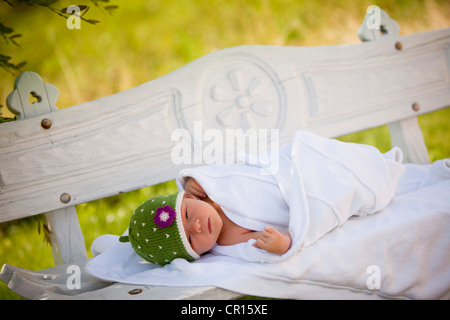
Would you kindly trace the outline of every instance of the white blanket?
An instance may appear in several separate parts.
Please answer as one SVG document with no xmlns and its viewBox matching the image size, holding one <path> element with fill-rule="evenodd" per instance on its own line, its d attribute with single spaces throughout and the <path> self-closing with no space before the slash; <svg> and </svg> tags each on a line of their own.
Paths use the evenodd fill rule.
<svg viewBox="0 0 450 320">
<path fill-rule="evenodd" d="M 315 164 L 323 169 L 324 165 L 343 174 L 354 173 L 353 185 L 357 185 L 353 198 L 357 201 L 339 203 L 340 196 L 330 207 L 349 206 L 345 217 L 335 213 L 341 210 L 326 211 L 319 220 L 309 215 L 290 215 L 289 229 L 293 237 L 293 246 L 287 254 L 273 259 L 259 253 L 254 261 L 271 261 L 271 263 L 246 262 L 251 244 L 243 244 L 228 252 L 214 251 L 191 263 L 181 259 L 174 260 L 171 264 L 161 267 L 145 263 L 136 255 L 128 243 L 119 243 L 115 238 L 108 243 L 109 249 L 92 259 L 86 266 L 86 270 L 93 275 L 104 280 L 137 284 L 181 286 L 216 286 L 246 294 L 284 298 L 304 299 L 343 298 L 410 298 L 423 299 L 450 298 L 450 161 L 440 161 L 428 166 L 407 165 L 406 174 L 402 177 L 395 199 L 391 201 L 401 169 L 395 170 L 398 155 L 395 151 L 391 154 L 394 164 L 384 168 L 371 148 L 361 153 L 361 157 L 369 155 L 362 163 L 356 148 L 350 153 L 346 150 L 333 149 L 328 140 L 302 134 L 292 144 L 291 160 L 295 158 L 288 171 L 299 179 L 288 179 L 281 173 L 277 178 L 292 211 L 307 210 L 312 203 L 316 210 L 318 205 L 304 199 L 315 198 L 324 188 L 323 182 L 313 176 L 305 177 L 304 168 Z M 383 208 L 381 212 L 372 215 L 353 217 L 343 224 L 350 214 L 362 215 L 376 212 Z M 331 184 L 325 186 L 329 193 L 340 190 Z M 372 166 L 373 170 L 367 178 L 364 165 Z M 316 152 L 319 158 L 301 157 Z M 333 157 L 339 154 L 339 162 Z M 386 179 L 386 172 L 391 178 Z"/>
<path fill-rule="evenodd" d="M 266 225 L 270 225 L 278 229 L 288 229 L 292 239 L 292 245 L 289 251 L 282 255 L 271 254 L 253 247 L 254 240 L 233 246 L 214 246 L 213 251 L 217 253 L 236 257 L 253 262 L 276 262 L 284 260 L 320 239 L 323 235 L 344 223 L 351 216 L 360 216 L 376 213 L 388 205 L 395 193 L 399 178 L 403 175 L 402 152 L 398 147 L 383 155 L 377 149 L 370 146 L 350 143 L 345 143 L 332 139 L 327 139 L 308 132 L 297 131 L 291 144 L 282 147 L 278 153 L 252 161 L 253 165 L 215 165 L 183 170 L 177 180 L 178 187 L 183 188 L 183 176 L 191 176 L 197 179 L 211 199 L 220 205 L 228 217 L 238 225 L 251 230 L 262 231 Z M 267 183 L 266 177 L 267 171 L 273 171 L 272 179 L 277 186 L 275 192 L 272 183 Z M 284 198 L 285 206 L 274 204 L 280 202 L 279 198 Z M 273 196 L 274 192 L 282 195 Z"/>
</svg>

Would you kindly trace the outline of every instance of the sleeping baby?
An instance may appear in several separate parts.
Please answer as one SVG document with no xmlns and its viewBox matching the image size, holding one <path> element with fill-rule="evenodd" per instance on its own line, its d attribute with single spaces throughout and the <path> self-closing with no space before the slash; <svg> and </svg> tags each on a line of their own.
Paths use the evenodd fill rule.
<svg viewBox="0 0 450 320">
<path fill-rule="evenodd" d="M 163 265 L 169 263 L 176 258 L 184 258 L 191 261 L 197 259 L 202 254 L 211 250 L 216 244 L 224 246 L 247 242 L 251 239 L 256 240 L 253 246 L 271 253 L 283 254 L 290 248 L 291 238 L 288 232 L 284 230 L 278 230 L 268 225 L 261 231 L 250 230 L 235 223 L 227 216 L 219 205 L 210 199 L 199 183 L 193 177 L 186 177 L 184 190 L 171 195 L 153 197 L 142 204 L 136 209 L 131 218 L 128 235 L 120 238 L 122 242 L 130 241 L 137 254 L 149 262 Z"/>
<path fill-rule="evenodd" d="M 281 257 L 286 257 L 313 243 L 329 232 L 342 224 L 352 216 L 362 216 L 375 213 L 387 206 L 393 197 L 398 181 L 404 170 L 401 152 L 397 147 L 384 154 L 373 147 L 323 138 L 307 132 L 298 131 L 291 143 L 278 150 L 279 171 L 269 174 L 263 172 L 271 163 L 258 162 L 235 164 L 216 164 L 181 170 L 176 180 L 179 192 L 171 195 L 153 197 L 139 206 L 131 217 L 127 235 L 120 237 L 121 242 L 130 242 L 135 252 L 148 262 L 164 265 L 178 258 L 192 261 L 209 251 L 254 261 L 273 261 Z"/>
<path fill-rule="evenodd" d="M 222 245 L 231 245 L 247 241 L 254 238 L 257 241 L 252 245 L 271 253 L 282 254 L 289 249 L 291 242 L 291 238 L 288 231 L 278 230 L 270 226 L 265 227 L 263 231 L 258 231 L 250 230 L 238 225 L 228 218 L 219 205 L 210 199 L 196 179 L 188 176 L 185 185 L 185 189 L 187 193 L 185 203 L 181 205 L 181 212 L 185 212 L 183 220 L 184 229 L 188 237 L 189 242 L 196 252 L 203 253 L 212 249 L 215 243 Z M 202 233 L 206 226 L 207 235 L 212 236 L 204 236 Z"/>
</svg>

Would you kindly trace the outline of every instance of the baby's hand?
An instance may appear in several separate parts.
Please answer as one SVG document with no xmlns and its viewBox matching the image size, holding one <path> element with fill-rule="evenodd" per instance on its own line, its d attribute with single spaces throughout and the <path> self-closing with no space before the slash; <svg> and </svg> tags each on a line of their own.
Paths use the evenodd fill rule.
<svg viewBox="0 0 450 320">
<path fill-rule="evenodd" d="M 206 193 L 200 185 L 194 178 L 190 177 L 189 177 L 185 185 L 185 192 L 187 193 L 195 196 L 202 199 L 207 197 Z"/>
<path fill-rule="evenodd" d="M 291 245 L 291 238 L 289 233 L 284 231 L 279 231 L 268 225 L 262 233 L 259 238 L 256 239 L 256 243 L 252 245 L 257 248 L 262 249 L 270 253 L 283 254 L 288 251 Z"/>
</svg>

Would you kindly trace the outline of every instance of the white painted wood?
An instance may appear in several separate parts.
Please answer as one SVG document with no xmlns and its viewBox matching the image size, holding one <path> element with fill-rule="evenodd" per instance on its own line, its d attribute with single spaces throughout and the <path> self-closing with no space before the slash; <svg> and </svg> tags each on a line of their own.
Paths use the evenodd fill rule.
<svg viewBox="0 0 450 320">
<path fill-rule="evenodd" d="M 424 164 L 429 163 L 429 158 L 423 135 L 416 117 L 404 119 L 389 124 L 388 126 L 391 138 L 391 145 L 400 147 L 403 151 L 404 155 L 403 161 L 407 163 L 413 163 Z M 389 17 L 387 13 L 375 5 L 368 7 L 366 16 L 363 23 L 358 31 L 358 35 L 362 41 L 378 41 L 382 39 L 397 39 L 399 34 L 400 28 L 397 22 Z M 396 50 L 403 50 L 403 42 L 400 40 L 396 42 Z M 417 111 L 420 109 L 420 105 L 415 101 L 411 106 L 412 110 Z M 448 48 L 447 53 L 448 58 Z"/>
<path fill-rule="evenodd" d="M 7 123 L 0 125 L 0 222 L 58 209 L 173 179 L 179 170 L 190 164 L 175 165 L 171 158 L 171 151 L 178 141 L 171 141 L 171 134 L 179 128 L 187 129 L 193 134 L 194 121 L 202 121 L 203 128 L 229 128 L 280 129 L 280 145 L 290 140 L 295 130 L 305 129 L 329 138 L 426 113 L 447 106 L 450 99 L 449 59 L 450 41 L 450 28 L 369 43 L 324 47 L 297 47 L 243 46 L 217 51 L 163 77 L 118 94 L 51 113 L 52 128 L 45 131 L 40 125 L 42 117 Z M 70 203 L 64 204 L 59 200 L 62 193 L 70 194 Z M 421 107 L 419 111 L 412 110 L 411 106 L 416 101 Z M 396 41 L 401 41 L 403 48 L 399 51 L 395 47 Z M 239 116 L 234 117 L 229 114 L 238 112 Z"/>
<path fill-rule="evenodd" d="M 75 206 L 70 206 L 70 207 L 58 209 L 44 214 L 50 231 L 50 238 L 52 250 L 52 253 L 55 265 L 73 263 L 78 263 L 87 259 L 87 254 L 83 236 L 77 215 Z"/>
<path fill-rule="evenodd" d="M 44 82 L 38 74 L 33 72 L 24 72 L 17 77 L 14 86 L 14 90 L 7 98 L 7 106 L 10 111 L 17 115 L 17 119 L 19 120 L 27 118 L 32 118 L 58 110 L 55 104 L 57 100 L 59 93 L 58 89 L 54 85 Z M 31 93 L 37 99 L 37 103 L 29 103 L 29 97 Z"/>
<path fill-rule="evenodd" d="M 87 260 L 83 260 L 78 264 L 80 272 L 80 289 L 68 287 L 67 283 L 74 283 L 69 277 L 74 275 L 73 270 L 67 268 L 73 264 L 59 265 L 55 267 L 39 271 L 32 271 L 6 264 L 2 268 L 0 272 L 0 280 L 7 284 L 10 289 L 23 297 L 30 299 L 42 299 L 45 294 L 49 292 L 57 293 L 61 296 L 74 296 L 85 292 L 94 291 L 111 285 L 111 283 L 105 282 L 91 276 L 83 271 Z"/>
<path fill-rule="evenodd" d="M 51 84 L 45 83 L 39 75 L 33 72 L 24 72 L 18 76 L 15 82 L 14 91 L 8 96 L 7 100 L 8 108 L 18 116 L 18 121 L 47 115 L 58 110 L 55 104 L 59 93 L 57 88 Z M 84 242 L 84 238 L 82 234 L 74 205 L 64 208 L 45 213 L 50 232 L 49 236 L 52 247 L 53 257 L 55 264 L 60 264 L 80 261 L 87 258 L 87 254 Z M 37 100 L 32 103 L 28 102 L 30 94 Z M 51 126 L 47 124 L 44 129 L 41 124 L 41 130 L 51 130 Z M 24 212 L 26 216 L 33 214 L 29 212 Z M 45 165 L 45 160 L 42 165 Z"/>
<path fill-rule="evenodd" d="M 374 41 L 379 40 L 382 38 L 395 38 L 399 35 L 400 27 L 398 23 L 388 15 L 388 13 L 383 10 L 379 7 L 375 5 L 372 5 L 367 8 L 367 13 L 364 20 L 362 24 L 358 30 L 358 34 L 359 38 L 363 41 Z"/>
<path fill-rule="evenodd" d="M 94 299 L 99 300 L 229 300 L 236 299 L 243 296 L 242 294 L 215 287 L 173 287 L 151 286 L 141 286 L 118 283 L 95 291 L 87 292 L 73 297 L 73 299 L 80 300 L 90 300 Z M 59 300 L 68 300 L 67 296 L 46 293 L 42 296 L 46 299 Z"/>
<path fill-rule="evenodd" d="M 89 300 L 94 299 L 99 300 L 110 299 L 130 300 L 134 299 L 145 300 L 161 300 L 165 299 L 178 300 L 183 300 L 204 299 L 213 300 L 217 299 L 224 300 L 235 299 L 243 295 L 241 294 L 218 288 L 212 287 L 166 287 L 133 285 L 117 283 L 117 284 L 104 282 L 91 276 L 84 271 L 85 262 L 76 265 L 81 269 L 80 280 L 80 289 L 70 289 L 67 284 L 72 273 L 67 271 L 70 264 L 60 265 L 56 267 L 40 271 L 32 271 L 5 264 L 0 273 L 0 280 L 8 284 L 9 288 L 18 294 L 29 299 L 62 300 L 68 300 L 72 299 L 81 300 Z"/>
<path fill-rule="evenodd" d="M 422 130 L 421 130 L 416 117 L 392 123 L 388 125 L 391 137 L 391 144 L 400 147 L 404 152 L 404 157 L 403 162 L 408 163 L 426 164 L 430 162 L 428 155 L 427 150 L 423 136 Z"/>
</svg>

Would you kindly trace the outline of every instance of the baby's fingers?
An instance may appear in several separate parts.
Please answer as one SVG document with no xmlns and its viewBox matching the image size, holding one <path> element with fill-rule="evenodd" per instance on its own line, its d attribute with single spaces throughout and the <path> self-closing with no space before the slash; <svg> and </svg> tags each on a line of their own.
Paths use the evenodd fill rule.
<svg viewBox="0 0 450 320">
<path fill-rule="evenodd" d="M 267 246 L 266 242 L 260 238 L 256 240 L 256 242 L 252 245 L 255 247 L 259 249 L 261 249 L 266 250 Z"/>
<path fill-rule="evenodd" d="M 265 233 L 272 235 L 278 233 L 278 232 L 279 231 L 274 228 L 270 226 L 266 226 L 268 227 L 265 227 L 264 232 Z"/>
</svg>

